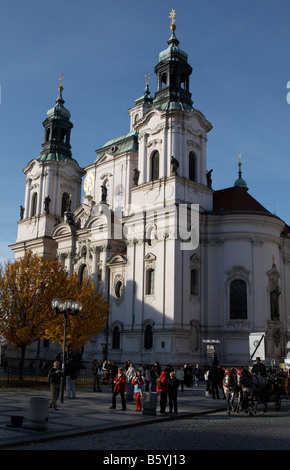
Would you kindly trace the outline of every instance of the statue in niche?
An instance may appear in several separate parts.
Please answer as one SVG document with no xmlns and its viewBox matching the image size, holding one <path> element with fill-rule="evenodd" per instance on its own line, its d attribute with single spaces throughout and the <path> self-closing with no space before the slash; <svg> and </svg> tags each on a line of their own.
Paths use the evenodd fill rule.
<svg viewBox="0 0 290 470">
<path fill-rule="evenodd" d="M 20 220 L 23 220 L 24 214 L 24 210 L 25 210 L 23 206 L 21 204 L 20 206 Z"/>
<path fill-rule="evenodd" d="M 46 214 L 49 214 L 49 205 L 51 201 L 50 197 L 48 196 L 47 195 L 44 199 L 44 209 Z"/>
<path fill-rule="evenodd" d="M 133 186 L 138 186 L 139 177 L 140 175 L 140 171 L 136 168 L 134 168 L 133 181 Z"/>
<path fill-rule="evenodd" d="M 176 159 L 172 156 L 171 157 L 172 173 L 172 175 L 178 176 L 178 172 L 179 164 L 178 160 Z"/>
<path fill-rule="evenodd" d="M 213 169 L 209 170 L 206 174 L 207 182 L 207 187 L 211 189 L 212 189 L 212 179 L 211 175 L 213 171 Z"/>
<path fill-rule="evenodd" d="M 68 198 L 67 196 L 66 205 L 66 212 L 70 212 L 71 210 L 71 196 L 70 194 Z"/>
<path fill-rule="evenodd" d="M 101 202 L 103 203 L 107 203 L 107 195 L 108 191 L 106 186 L 104 183 L 101 187 Z"/>
<path fill-rule="evenodd" d="M 281 292 L 278 285 L 275 289 L 271 291 L 270 296 L 270 300 L 271 316 L 271 320 L 276 321 L 278 321 L 280 318 L 279 307 L 279 298 L 281 294 Z"/>
</svg>

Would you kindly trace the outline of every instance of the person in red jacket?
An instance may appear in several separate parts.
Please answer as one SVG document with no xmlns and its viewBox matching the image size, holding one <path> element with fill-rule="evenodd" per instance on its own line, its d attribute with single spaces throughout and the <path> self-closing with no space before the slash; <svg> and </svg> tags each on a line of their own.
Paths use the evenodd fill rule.
<svg viewBox="0 0 290 470">
<path fill-rule="evenodd" d="M 118 368 L 118 373 L 113 381 L 114 385 L 114 388 L 112 396 L 112 404 L 111 409 L 115 409 L 116 407 L 116 398 L 119 393 L 120 393 L 122 405 L 122 410 L 126 410 L 125 389 L 126 391 L 126 376 L 123 372 L 123 368 L 119 367 L 121 368 Z"/>
<path fill-rule="evenodd" d="M 141 370 L 139 368 L 135 373 L 135 375 L 131 382 L 134 386 L 134 392 L 136 404 L 136 411 L 140 412 L 142 410 L 141 395 L 142 397 L 144 382 L 145 384 L 144 378 L 141 374 Z"/>
<path fill-rule="evenodd" d="M 166 371 L 163 371 L 159 377 L 158 378 L 156 384 L 156 391 L 161 394 L 160 395 L 160 412 L 161 414 L 165 414 L 166 405 L 167 403 L 168 383 L 168 375 Z"/>
</svg>

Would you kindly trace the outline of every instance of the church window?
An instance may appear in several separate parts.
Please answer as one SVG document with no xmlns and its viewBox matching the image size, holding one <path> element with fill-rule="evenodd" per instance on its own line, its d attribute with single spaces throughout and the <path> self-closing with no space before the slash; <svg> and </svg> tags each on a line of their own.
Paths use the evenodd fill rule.
<svg viewBox="0 0 290 470">
<path fill-rule="evenodd" d="M 151 161 L 151 180 L 153 181 L 158 179 L 159 177 L 159 152 L 157 151 L 155 151 L 152 156 Z"/>
<path fill-rule="evenodd" d="M 198 295 L 198 271 L 196 269 L 192 269 L 191 272 L 191 295 Z"/>
<path fill-rule="evenodd" d="M 115 294 L 118 299 L 121 298 L 121 297 L 123 293 L 123 284 L 121 280 L 120 280 L 116 282 L 115 289 Z"/>
<path fill-rule="evenodd" d="M 118 326 L 114 326 L 112 334 L 112 349 L 120 349 L 120 330 Z"/>
<path fill-rule="evenodd" d="M 243 320 L 247 319 L 247 285 L 245 281 L 240 279 L 238 279 L 231 282 L 230 287 L 230 318 L 234 320 Z"/>
<path fill-rule="evenodd" d="M 50 129 L 49 127 L 46 131 L 46 141 L 49 141 L 50 139 Z"/>
<path fill-rule="evenodd" d="M 152 349 L 153 343 L 153 335 L 152 326 L 149 324 L 147 324 L 145 328 L 144 335 L 144 348 L 147 349 Z"/>
<path fill-rule="evenodd" d="M 181 77 L 181 81 L 180 86 L 182 89 L 187 90 L 187 83 L 185 74 L 182 74 Z"/>
<path fill-rule="evenodd" d="M 84 279 L 88 279 L 89 277 L 89 273 L 88 268 L 86 264 L 83 264 L 80 269 L 79 272 L 79 279 L 80 285 Z"/>
<path fill-rule="evenodd" d="M 146 295 L 153 295 L 155 290 L 155 270 L 153 269 L 148 269 L 146 273 Z"/>
<path fill-rule="evenodd" d="M 61 141 L 65 143 L 66 143 L 66 138 L 67 136 L 66 129 L 62 129 L 61 132 Z"/>
<path fill-rule="evenodd" d="M 196 156 L 194 152 L 190 152 L 189 157 L 189 179 L 192 181 L 196 181 Z"/>
<path fill-rule="evenodd" d="M 168 74 L 164 73 L 161 76 L 161 89 L 165 88 L 167 84 L 167 75 Z"/>
<path fill-rule="evenodd" d="M 37 202 L 38 196 L 36 192 L 35 193 L 34 192 L 32 196 L 31 213 L 31 217 L 35 216 L 37 211 Z"/>
</svg>

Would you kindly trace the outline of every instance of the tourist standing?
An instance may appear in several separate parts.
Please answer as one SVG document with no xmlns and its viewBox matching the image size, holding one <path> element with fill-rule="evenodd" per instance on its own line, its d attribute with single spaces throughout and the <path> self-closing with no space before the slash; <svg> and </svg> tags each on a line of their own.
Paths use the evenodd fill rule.
<svg viewBox="0 0 290 470">
<path fill-rule="evenodd" d="M 162 371 L 156 382 L 156 389 L 157 393 L 160 393 L 160 412 L 161 414 L 165 414 L 166 404 L 167 404 L 168 384 L 168 375 L 166 371 Z"/>
<path fill-rule="evenodd" d="M 139 412 L 142 410 L 141 397 L 143 393 L 144 378 L 142 377 L 140 368 L 138 369 L 135 374 L 134 378 L 132 380 L 132 384 L 134 387 L 134 393 L 136 404 L 136 411 Z"/>
<path fill-rule="evenodd" d="M 59 397 L 61 386 L 61 377 L 63 376 L 63 372 L 60 368 L 60 364 L 58 361 L 54 361 L 52 369 L 49 369 L 48 375 L 48 379 L 50 386 L 51 395 L 51 399 L 49 405 L 49 407 L 55 410 L 57 410 L 57 401 Z"/>
<path fill-rule="evenodd" d="M 122 405 L 122 410 L 126 410 L 126 402 L 125 398 L 126 384 L 126 376 L 123 372 L 123 368 L 121 367 L 119 368 L 118 369 L 118 373 L 113 381 L 114 385 L 114 390 L 112 396 L 112 404 L 111 409 L 115 409 L 116 407 L 116 398 L 119 393 L 120 393 Z"/>
<path fill-rule="evenodd" d="M 176 376 L 176 372 L 172 370 L 169 375 L 168 387 L 169 407 L 169 411 L 171 414 L 174 409 L 174 413 L 177 413 L 177 399 L 178 393 L 179 381 Z"/>
</svg>

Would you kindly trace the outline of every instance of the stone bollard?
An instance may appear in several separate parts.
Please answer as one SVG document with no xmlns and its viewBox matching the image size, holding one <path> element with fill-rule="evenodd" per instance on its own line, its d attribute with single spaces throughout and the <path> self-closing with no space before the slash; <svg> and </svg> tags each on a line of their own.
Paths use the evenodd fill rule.
<svg viewBox="0 0 290 470">
<path fill-rule="evenodd" d="M 154 416 L 156 415 L 157 401 L 157 392 L 143 392 L 143 405 L 142 414 L 146 415 L 150 415 Z"/>
<path fill-rule="evenodd" d="M 28 428 L 33 429 L 44 431 L 47 429 L 46 422 L 49 412 L 49 399 L 38 397 L 34 397 L 30 399 L 30 408 L 29 415 Z"/>
<path fill-rule="evenodd" d="M 127 382 L 126 385 L 126 390 L 125 395 L 126 401 L 133 401 L 134 395 L 134 387 L 131 382 Z"/>
</svg>

